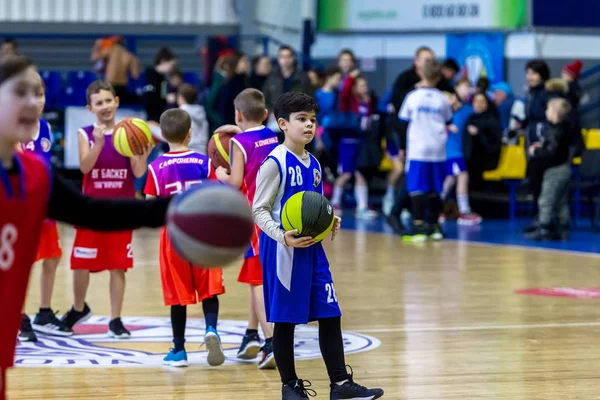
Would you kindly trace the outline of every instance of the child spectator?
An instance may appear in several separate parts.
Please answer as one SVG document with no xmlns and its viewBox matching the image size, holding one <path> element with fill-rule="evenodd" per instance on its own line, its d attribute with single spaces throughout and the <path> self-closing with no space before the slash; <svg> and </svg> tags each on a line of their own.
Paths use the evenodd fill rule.
<svg viewBox="0 0 600 400">
<path fill-rule="evenodd" d="M 177 102 L 179 108 L 188 113 L 192 122 L 192 129 L 191 140 L 188 145 L 191 150 L 203 155 L 207 155 L 208 132 L 208 123 L 206 113 L 204 108 L 202 105 L 196 104 L 198 95 L 197 90 L 192 84 L 183 84 L 178 88 Z"/>
</svg>

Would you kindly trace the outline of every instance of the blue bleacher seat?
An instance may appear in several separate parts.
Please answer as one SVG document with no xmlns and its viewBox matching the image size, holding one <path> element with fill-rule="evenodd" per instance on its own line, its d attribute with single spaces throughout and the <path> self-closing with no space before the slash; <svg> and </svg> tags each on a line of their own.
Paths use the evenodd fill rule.
<svg viewBox="0 0 600 400">
<path fill-rule="evenodd" d="M 200 88 L 200 84 L 201 82 L 199 74 L 194 72 L 185 72 L 184 75 L 184 79 L 183 77 L 184 82 L 194 85 L 196 88 Z"/>
<path fill-rule="evenodd" d="M 97 79 L 95 72 L 91 71 L 71 71 L 67 73 L 66 85 L 63 94 L 62 103 L 66 106 L 86 106 L 86 98 L 85 94 L 88 86 Z"/>
<path fill-rule="evenodd" d="M 59 71 L 39 71 L 42 78 L 46 87 L 46 106 L 49 108 L 53 108 L 59 106 L 59 100 L 63 86 L 62 75 Z"/>
</svg>

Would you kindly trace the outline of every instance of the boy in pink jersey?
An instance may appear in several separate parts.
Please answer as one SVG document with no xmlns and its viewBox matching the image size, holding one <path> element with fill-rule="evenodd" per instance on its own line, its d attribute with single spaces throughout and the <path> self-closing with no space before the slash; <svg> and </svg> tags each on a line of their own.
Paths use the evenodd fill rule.
<svg viewBox="0 0 600 400">
<path fill-rule="evenodd" d="M 119 154 L 113 145 L 112 130 L 115 125 L 115 115 L 120 101 L 110 83 L 98 80 L 90 84 L 86 91 L 87 109 L 97 116 L 96 124 L 81 128 L 78 133 L 80 168 L 84 175 L 83 182 L 83 194 L 94 197 L 105 198 L 135 198 L 134 177 L 142 177 L 146 171 L 148 155 L 152 146 L 148 146 L 142 155 L 138 155 L 128 158 Z M 92 315 L 92 311 L 85 301 L 89 280 L 89 273 L 110 270 L 111 319 L 109 323 L 109 335 L 116 338 L 129 338 L 131 333 L 123 326 L 120 316 L 122 309 L 125 287 L 125 271 L 133 266 L 133 254 L 131 245 L 132 231 L 111 232 L 107 233 L 77 228 L 71 258 L 71 268 L 74 272 L 74 305 L 61 319 L 66 326 L 72 329 L 74 325 L 87 319 Z"/>
<path fill-rule="evenodd" d="M 160 248 L 159 252 L 161 279 L 164 304 L 170 307 L 174 346 L 163 360 L 164 365 L 179 367 L 187 366 L 187 355 L 184 344 L 187 315 L 187 306 L 202 302 L 206 326 L 205 343 L 208 354 L 207 359 L 210 366 L 222 365 L 225 359 L 217 329 L 219 306 L 218 295 L 225 293 L 221 268 L 203 268 L 191 264 L 182 258 L 172 246 L 166 227 L 162 227 L 160 237 Z M 209 180 L 217 180 L 208 156 L 190 150 L 188 146 L 192 137 L 192 119 L 186 111 L 179 109 L 171 109 L 161 114 L 160 123 L 162 135 L 169 144 L 169 151 L 159 157 L 148 166 L 149 174 L 146 182 L 145 193 L 148 198 L 173 196 Z"/>
<path fill-rule="evenodd" d="M 216 172 L 220 181 L 228 183 L 245 193 L 250 203 L 253 203 L 256 186 L 256 177 L 261 164 L 279 143 L 276 134 L 261 123 L 267 119 L 268 113 L 266 109 L 264 95 L 256 89 L 245 89 L 234 99 L 235 115 L 236 124 L 244 131 L 234 136 L 230 142 L 231 174 L 228 174 L 225 168 L 219 167 Z M 258 365 L 260 369 L 270 369 L 276 366 L 272 348 L 272 324 L 267 323 L 266 318 L 262 285 L 262 267 L 259 256 L 258 245 L 259 230 L 256 226 L 250 247 L 246 253 L 244 262 L 237 281 L 251 285 L 251 303 L 248 327 L 237 356 L 243 359 L 254 359 L 262 350 L 262 356 Z M 258 326 L 259 322 L 265 338 L 265 345 L 261 347 Z"/>
</svg>

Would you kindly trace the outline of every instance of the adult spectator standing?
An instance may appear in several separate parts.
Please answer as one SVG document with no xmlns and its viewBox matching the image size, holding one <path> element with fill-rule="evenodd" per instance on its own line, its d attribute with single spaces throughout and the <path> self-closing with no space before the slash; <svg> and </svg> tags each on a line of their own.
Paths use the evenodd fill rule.
<svg viewBox="0 0 600 400">
<path fill-rule="evenodd" d="M 281 94 L 289 92 L 301 92 L 313 96 L 313 90 L 310 81 L 305 73 L 297 70 L 297 61 L 294 52 L 291 47 L 283 45 L 279 48 L 277 56 L 278 68 L 271 73 L 265 82 L 263 91 L 265 98 L 267 109 L 272 112 L 275 101 Z"/>
<path fill-rule="evenodd" d="M 140 64 L 138 58 L 125 48 L 122 36 L 114 36 L 109 38 L 96 40 L 90 59 L 98 66 L 97 69 L 104 73 L 104 80 L 108 82 L 113 86 L 121 104 L 125 105 L 132 104 L 137 104 L 139 101 L 137 95 L 129 92 L 127 88 L 130 77 L 134 79 L 138 78 L 140 74 Z"/>
<path fill-rule="evenodd" d="M 17 52 L 18 46 L 16 41 L 12 38 L 6 38 L 3 44 L 1 45 L 0 50 L 0 57 L 4 57 L 9 55 L 13 55 L 17 54 Z"/>
<path fill-rule="evenodd" d="M 260 55 L 262 56 L 257 56 L 252 59 L 252 70 L 250 80 L 250 86 L 258 90 L 262 91 L 267 78 L 270 73 L 272 69 L 271 60 L 268 56 Z"/>
<path fill-rule="evenodd" d="M 174 70 L 177 62 L 175 54 L 168 47 L 163 47 L 156 53 L 154 66 L 146 70 L 145 83 L 142 97 L 143 101 L 143 105 L 147 114 L 147 120 L 152 121 L 159 121 L 161 114 L 165 111 L 167 104 L 168 85 L 169 85 L 168 75 Z"/>
</svg>

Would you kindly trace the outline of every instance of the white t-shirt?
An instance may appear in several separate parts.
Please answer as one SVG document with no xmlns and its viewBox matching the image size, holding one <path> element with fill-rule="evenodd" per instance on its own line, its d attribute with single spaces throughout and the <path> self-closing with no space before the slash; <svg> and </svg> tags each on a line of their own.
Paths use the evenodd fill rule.
<svg viewBox="0 0 600 400">
<path fill-rule="evenodd" d="M 446 155 L 447 125 L 451 123 L 452 110 L 447 96 L 441 91 L 435 88 L 417 88 L 407 95 L 402 105 L 398 116 L 400 120 L 408 122 L 407 141 L 407 160 L 426 161 L 430 162 L 445 161 Z"/>
</svg>

